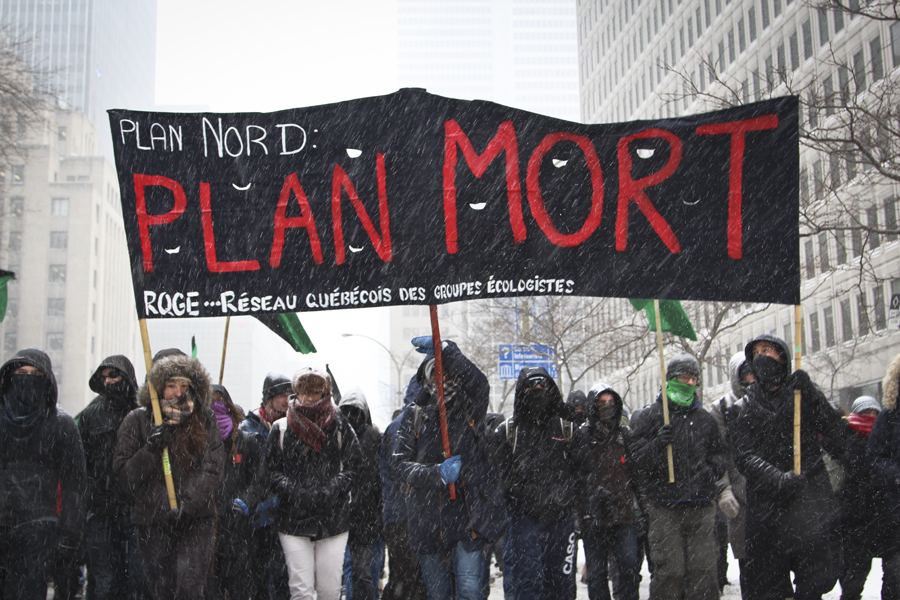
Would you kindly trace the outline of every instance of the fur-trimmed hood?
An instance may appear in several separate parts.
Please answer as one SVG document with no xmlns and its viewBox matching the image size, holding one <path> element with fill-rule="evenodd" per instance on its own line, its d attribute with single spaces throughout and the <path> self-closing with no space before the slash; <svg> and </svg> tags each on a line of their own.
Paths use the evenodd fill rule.
<svg viewBox="0 0 900 600">
<path fill-rule="evenodd" d="M 210 409 L 212 400 L 210 378 L 208 373 L 201 363 L 197 360 L 185 355 L 172 355 L 163 358 L 154 363 L 148 376 L 148 380 L 153 383 L 159 397 L 161 398 L 166 381 L 171 377 L 180 376 L 190 379 L 195 402 L 199 403 L 202 409 Z M 150 398 L 149 387 L 146 382 L 140 389 L 138 395 L 138 404 L 143 407 L 150 407 Z"/>
<path fill-rule="evenodd" d="M 887 410 L 895 410 L 898 405 L 898 392 L 900 392 L 900 354 L 897 354 L 891 362 L 886 372 L 882 385 L 883 392 L 882 405 Z"/>
</svg>

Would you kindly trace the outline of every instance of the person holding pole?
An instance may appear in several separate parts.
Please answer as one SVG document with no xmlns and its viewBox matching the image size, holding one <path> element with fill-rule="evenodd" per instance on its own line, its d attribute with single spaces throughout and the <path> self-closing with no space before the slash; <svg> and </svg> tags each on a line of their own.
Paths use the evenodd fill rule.
<svg viewBox="0 0 900 600">
<path fill-rule="evenodd" d="M 747 480 L 746 557 L 742 572 L 742 595 L 748 600 L 774 600 L 792 596 L 796 600 L 816 599 L 833 588 L 837 580 L 839 554 L 835 538 L 838 507 L 823 460 L 823 449 L 840 461 L 851 441 L 849 428 L 804 370 L 791 371 L 789 347 L 782 339 L 770 335 L 760 335 L 746 344 L 745 353 L 757 381 L 748 388 L 743 408 L 735 422 L 732 438 L 735 463 Z M 794 469 L 794 390 L 801 392 L 800 428 L 801 466 L 799 475 Z M 791 571 L 794 575 L 796 590 L 791 590 Z"/>
<path fill-rule="evenodd" d="M 176 354 L 158 359 L 151 367 L 147 380 L 138 393 L 139 408 L 128 414 L 120 427 L 113 468 L 119 479 L 135 496 L 133 518 L 139 529 L 138 541 L 155 598 L 194 599 L 202 597 L 213 551 L 216 510 L 214 495 L 222 480 L 224 459 L 223 445 L 216 418 L 211 409 L 212 399 L 209 375 L 200 362 L 188 356 Z M 171 509 L 163 469 L 163 456 L 168 456 L 178 506 Z M 151 405 L 151 387 L 159 396 L 163 424 L 154 425 Z"/>
<path fill-rule="evenodd" d="M 487 549 L 504 534 L 507 528 L 507 515 L 497 473 L 485 438 L 484 419 L 489 404 L 489 385 L 486 377 L 450 340 L 440 343 L 441 355 L 425 360 L 418 369 L 417 380 L 423 389 L 415 399 L 415 408 L 403 412 L 391 462 L 391 469 L 395 479 L 405 492 L 409 536 L 412 549 L 418 556 L 430 600 L 447 600 L 455 594 L 457 600 L 482 600 L 486 597 L 483 585 L 487 563 Z M 445 455 L 441 429 L 437 378 L 438 366 L 441 372 L 450 455 Z M 433 337 L 424 336 L 413 340 L 413 345 L 424 348 L 432 347 Z"/>
<path fill-rule="evenodd" d="M 715 533 L 716 502 L 724 488 L 722 478 L 725 473 L 725 453 L 715 420 L 703 407 L 696 390 L 700 384 L 700 365 L 696 358 L 687 353 L 680 353 L 670 360 L 666 369 L 665 389 L 652 404 L 634 418 L 632 455 L 638 475 L 644 483 L 649 523 L 650 559 L 654 565 L 650 585 L 650 596 L 656 600 L 716 600 L 719 595 L 717 576 L 717 547 Z M 671 444 L 674 478 L 670 478 L 666 450 Z M 668 402 L 669 424 L 664 423 L 663 399 Z"/>
</svg>

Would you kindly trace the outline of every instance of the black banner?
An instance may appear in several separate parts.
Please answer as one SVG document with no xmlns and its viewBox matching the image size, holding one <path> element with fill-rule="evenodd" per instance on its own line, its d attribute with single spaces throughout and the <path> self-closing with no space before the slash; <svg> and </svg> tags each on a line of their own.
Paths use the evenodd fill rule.
<svg viewBox="0 0 900 600">
<path fill-rule="evenodd" d="M 565 295 L 798 303 L 800 286 L 798 216 L 798 99 L 787 97 L 690 117 L 585 126 L 486 102 L 449 99 L 408 88 L 390 95 L 272 113 L 163 113 L 109 110 L 138 314 L 144 318 L 257 314 L 405 304 L 431 304 L 490 297 Z"/>
</svg>

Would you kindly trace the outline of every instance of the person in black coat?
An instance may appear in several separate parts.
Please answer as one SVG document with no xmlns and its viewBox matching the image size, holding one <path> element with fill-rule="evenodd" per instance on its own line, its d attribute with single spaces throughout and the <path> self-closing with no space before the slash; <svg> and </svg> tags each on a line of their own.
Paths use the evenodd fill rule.
<svg viewBox="0 0 900 600">
<path fill-rule="evenodd" d="M 319 600 L 336 600 L 340 597 L 343 560 L 349 530 L 350 494 L 360 470 L 361 452 L 354 430 L 332 401 L 332 382 L 326 371 L 307 367 L 297 371 L 292 380 L 293 394 L 290 399 L 287 416 L 272 425 L 265 451 L 265 463 L 271 489 L 279 496 L 279 503 L 275 523 L 287 563 L 292 600 L 311 598 L 314 592 Z"/>
<path fill-rule="evenodd" d="M 339 404 L 340 410 L 352 426 L 360 444 L 362 459 L 359 475 L 354 486 L 350 508 L 350 528 L 347 548 L 351 565 L 352 585 L 348 587 L 352 593 L 346 595 L 349 600 L 375 600 L 379 576 L 372 573 L 374 566 L 383 564 L 383 557 L 374 557 L 375 543 L 380 539 L 382 531 L 382 506 L 381 483 L 378 466 L 382 435 L 372 425 L 369 409 L 365 396 L 360 388 L 354 388 L 344 395 Z"/>
<path fill-rule="evenodd" d="M 213 401 L 211 407 L 216 417 L 225 456 L 222 483 L 214 495 L 218 518 L 213 575 L 208 579 L 205 593 L 208 600 L 245 600 L 250 597 L 252 585 L 250 553 L 250 542 L 252 531 L 251 516 L 266 490 L 261 450 L 255 436 L 239 429 L 243 416 L 241 409 L 234 404 L 226 388 L 220 385 L 212 385 Z"/>
<path fill-rule="evenodd" d="M 486 442 L 483 422 L 489 402 L 489 385 L 486 377 L 450 340 L 442 343 L 444 393 L 447 413 L 447 429 L 452 457 L 444 457 L 438 407 L 434 358 L 427 359 L 418 367 L 417 380 L 422 387 L 413 409 L 404 410 L 390 466 L 396 480 L 405 487 L 409 537 L 412 550 L 418 555 L 430 600 L 450 599 L 454 587 L 458 600 L 484 599 L 484 572 L 487 567 L 486 549 L 503 535 L 507 528 L 507 516 L 497 474 Z M 432 343 L 431 336 L 413 339 L 413 345 L 427 349 Z M 448 485 L 455 482 L 456 499 L 450 499 Z"/>
<path fill-rule="evenodd" d="M 851 441 L 849 428 L 804 371 L 790 372 L 790 349 L 782 339 L 761 334 L 745 346 L 745 353 L 757 381 L 749 387 L 743 408 L 736 420 L 732 440 L 735 463 L 747 479 L 746 563 L 742 568 L 742 582 L 749 584 L 741 592 L 748 600 L 785 598 L 791 596 L 798 600 L 816 599 L 833 588 L 837 579 L 838 550 L 835 538 L 838 507 L 823 459 L 823 450 L 840 461 Z M 800 442 L 802 464 L 799 476 L 793 472 L 794 420 L 794 390 L 800 390 L 802 395 Z M 796 590 L 790 589 L 790 572 L 794 574 Z"/>
<path fill-rule="evenodd" d="M 130 598 L 150 598 L 150 591 L 142 558 L 137 545 L 137 529 L 132 520 L 134 498 L 131 492 L 120 484 L 113 471 L 113 462 L 118 436 L 118 430 L 127 414 L 137 408 L 137 383 L 132 362 L 124 355 L 114 355 L 104 359 L 89 379 L 89 388 L 99 395 L 75 418 L 84 449 L 88 480 L 86 545 L 88 566 L 87 596 L 95 600 Z"/>
<path fill-rule="evenodd" d="M 724 486 L 720 481 L 725 473 L 726 457 L 717 425 L 713 417 L 704 409 L 696 391 L 700 383 L 700 365 L 691 354 L 681 353 L 669 360 L 666 371 L 666 386 L 670 423 L 664 426 L 662 393 L 655 402 L 632 419 L 633 437 L 632 455 L 638 475 L 644 484 L 649 518 L 649 542 L 653 569 L 650 585 L 650 596 L 660 600 L 716 600 L 719 595 L 717 580 L 717 547 L 715 533 L 716 501 Z M 674 467 L 674 483 L 669 482 L 667 447 L 671 443 Z"/>
<path fill-rule="evenodd" d="M 584 479 L 579 474 L 590 472 L 585 439 L 573 440 L 574 426 L 561 418 L 567 411 L 557 385 L 543 367 L 526 367 L 520 371 L 515 390 L 513 417 L 499 426 L 494 433 L 496 451 L 495 456 L 503 487 L 510 524 L 509 536 L 504 552 L 504 578 L 510 578 L 511 585 L 505 585 L 515 598 L 530 599 L 575 597 L 575 536 L 573 515 L 575 510 L 576 490 Z"/>
<path fill-rule="evenodd" d="M 42 350 L 25 348 L 0 367 L 0 510 L 0 596 L 7 599 L 44 600 L 47 595 L 47 577 L 54 562 L 73 568 L 80 557 L 79 546 L 85 520 L 86 473 L 83 449 L 78 430 L 71 416 L 57 406 L 57 386 L 50 359 Z"/>
</svg>

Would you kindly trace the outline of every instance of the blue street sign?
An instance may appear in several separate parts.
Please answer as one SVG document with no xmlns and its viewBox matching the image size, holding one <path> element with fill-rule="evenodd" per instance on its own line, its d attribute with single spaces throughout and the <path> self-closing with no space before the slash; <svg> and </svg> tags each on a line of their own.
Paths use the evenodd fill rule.
<svg viewBox="0 0 900 600">
<path fill-rule="evenodd" d="M 499 379 L 504 380 L 513 380 L 517 379 L 520 371 L 526 367 L 544 367 L 553 379 L 557 378 L 557 370 L 554 360 L 554 350 L 549 346 L 538 344 L 525 345 L 515 344 L 499 344 Z"/>
</svg>

